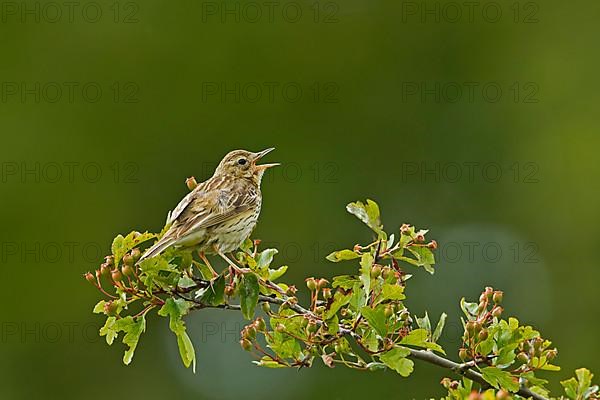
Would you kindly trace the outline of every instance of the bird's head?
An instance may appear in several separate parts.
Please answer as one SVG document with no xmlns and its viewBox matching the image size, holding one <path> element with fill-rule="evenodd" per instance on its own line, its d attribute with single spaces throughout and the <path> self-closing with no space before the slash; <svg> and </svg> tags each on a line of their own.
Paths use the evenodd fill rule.
<svg viewBox="0 0 600 400">
<path fill-rule="evenodd" d="M 253 180 L 256 184 L 260 184 L 263 175 L 266 169 L 279 165 L 278 163 L 262 164 L 256 164 L 260 159 L 268 153 L 275 149 L 273 148 L 269 148 L 259 152 L 252 152 L 244 150 L 235 150 L 228 153 L 219 164 L 215 172 L 215 175 L 227 175 L 239 178 L 244 178 Z"/>
</svg>

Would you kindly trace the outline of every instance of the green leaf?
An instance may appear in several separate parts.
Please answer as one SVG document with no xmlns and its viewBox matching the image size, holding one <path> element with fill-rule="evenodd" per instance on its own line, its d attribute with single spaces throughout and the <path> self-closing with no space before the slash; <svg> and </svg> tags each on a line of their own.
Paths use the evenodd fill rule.
<svg viewBox="0 0 600 400">
<path fill-rule="evenodd" d="M 381 355 L 380 354 L 380 359 L 385 365 L 394 370 L 399 374 L 404 377 L 408 377 L 412 373 L 414 364 L 412 361 L 406 358 L 410 353 L 409 349 L 402 347 L 396 347 Z"/>
<path fill-rule="evenodd" d="M 401 285 L 384 284 L 382 288 L 382 296 L 381 300 L 402 300 L 406 298 L 404 294 L 404 289 Z"/>
<path fill-rule="evenodd" d="M 478 303 L 474 303 L 466 302 L 465 297 L 461 298 L 460 305 L 461 309 L 463 312 L 469 319 L 474 316 L 477 315 Z"/>
<path fill-rule="evenodd" d="M 288 266 L 281 266 L 280 268 L 273 270 L 275 269 L 269 269 L 269 274 L 268 278 L 270 281 L 274 281 L 281 277 L 282 276 L 287 272 Z"/>
<path fill-rule="evenodd" d="M 145 330 L 145 316 L 143 315 L 135 319 L 131 315 L 117 320 L 115 317 L 108 317 L 104 326 L 100 330 L 100 336 L 106 336 L 107 345 L 111 345 L 120 332 L 125 332 L 122 342 L 128 346 L 123 358 L 124 364 L 129 365 L 132 359 L 140 337 Z"/>
<path fill-rule="evenodd" d="M 286 366 L 281 364 L 276 361 L 275 361 L 270 358 L 265 356 L 261 360 L 257 361 L 253 361 L 253 363 L 259 366 L 267 368 L 285 368 Z"/>
<path fill-rule="evenodd" d="M 348 212 L 354 215 L 373 230 L 374 232 L 378 234 L 378 237 L 385 239 L 386 235 L 381 224 L 379 207 L 376 202 L 368 199 L 365 204 L 359 201 L 353 203 L 349 203 L 346 208 Z"/>
<path fill-rule="evenodd" d="M 358 281 L 358 279 L 354 276 L 347 275 L 343 275 L 341 276 L 337 276 L 333 278 L 332 287 L 335 288 L 340 287 L 347 290 L 352 289 L 354 286 Z"/>
<path fill-rule="evenodd" d="M 329 307 L 326 311 L 324 316 L 325 320 L 329 320 L 335 316 L 339 310 L 349 302 L 352 295 L 351 293 L 346 294 L 336 291 L 334 295 L 333 302 L 329 306 Z"/>
<path fill-rule="evenodd" d="M 196 359 L 195 350 L 186 332 L 185 322 L 181 319 L 188 313 L 191 306 L 188 302 L 183 299 L 179 299 L 167 298 L 165 303 L 158 312 L 158 315 L 163 316 L 170 316 L 169 326 L 170 330 L 176 335 L 179 350 L 181 358 L 185 366 L 188 367 L 193 363 L 193 369 L 195 373 Z"/>
<path fill-rule="evenodd" d="M 274 257 L 274 255 L 278 253 L 278 249 L 264 249 L 260 254 L 257 261 L 257 269 L 261 270 L 262 269 L 268 268 L 272 262 Z"/>
<path fill-rule="evenodd" d="M 362 255 L 360 263 L 361 268 L 360 269 L 361 274 L 359 279 L 363 284 L 365 299 L 364 305 L 368 300 L 371 289 L 371 277 L 370 273 L 374 260 L 373 256 L 369 252 Z"/>
<path fill-rule="evenodd" d="M 145 316 L 142 315 L 135 320 L 130 316 L 121 319 L 117 321 L 117 325 L 120 330 L 125 332 L 122 342 L 128 346 L 123 358 L 123 362 L 126 366 L 130 364 L 141 335 L 145 330 L 146 325 Z"/>
<path fill-rule="evenodd" d="M 433 266 L 435 263 L 435 259 L 433 254 L 430 249 L 424 246 L 408 246 L 406 249 L 414 255 L 418 266 L 424 267 L 426 271 L 432 274 L 435 272 Z"/>
<path fill-rule="evenodd" d="M 146 233 L 132 232 L 125 237 L 118 235 L 113 241 L 111 246 L 111 250 L 114 256 L 115 260 L 115 265 L 118 265 L 124 254 L 128 252 L 135 247 L 140 244 L 157 236 L 156 234 L 145 232 Z"/>
<path fill-rule="evenodd" d="M 253 273 L 247 273 L 243 275 L 240 287 L 240 302 L 242 313 L 245 318 L 249 320 L 253 318 L 254 314 L 255 307 L 257 306 L 259 293 L 259 284 L 257 276 Z"/>
<path fill-rule="evenodd" d="M 427 312 L 426 312 L 423 318 L 416 318 L 416 322 L 419 327 L 420 328 L 424 329 L 428 332 L 432 331 L 431 330 L 431 323 Z"/>
<path fill-rule="evenodd" d="M 565 392 L 569 398 L 576 400 L 592 398 L 592 395 L 599 393 L 599 387 L 596 385 L 592 385 L 593 374 L 586 368 L 580 368 L 575 371 L 576 377 L 561 382 L 561 384 L 564 388 Z"/>
<path fill-rule="evenodd" d="M 409 346 L 413 346 L 420 347 L 433 350 L 445 354 L 443 348 L 439 345 L 435 343 L 428 341 L 429 337 L 429 331 L 421 328 L 422 329 L 416 329 L 412 331 L 400 341 L 400 344 Z"/>
<path fill-rule="evenodd" d="M 441 336 L 444 328 L 447 316 L 447 314 L 446 313 L 442 313 L 439 320 L 434 332 L 433 331 L 432 338 L 433 342 L 437 342 Z"/>
<path fill-rule="evenodd" d="M 94 306 L 93 311 L 93 313 L 97 314 L 104 313 L 104 307 L 107 301 L 101 300 Z"/>
<path fill-rule="evenodd" d="M 211 281 L 211 286 L 207 287 L 200 297 L 201 303 L 216 306 L 224 303 L 225 299 L 224 293 L 225 287 L 225 275 L 220 275 L 213 281 Z"/>
<path fill-rule="evenodd" d="M 108 317 L 103 327 L 101 327 L 99 332 L 100 336 L 106 336 L 106 341 L 108 345 L 113 345 L 111 344 L 115 341 L 113 340 L 118 336 L 118 332 L 115 328 L 116 317 Z"/>
<path fill-rule="evenodd" d="M 360 257 L 360 255 L 354 251 L 345 249 L 346 250 L 335 251 L 330 254 L 326 257 L 326 259 L 332 262 L 340 262 L 340 261 L 356 259 Z"/>
<path fill-rule="evenodd" d="M 387 334 L 387 319 L 384 312 L 385 306 L 383 305 L 379 305 L 374 309 L 367 306 L 362 308 L 361 311 L 362 314 L 369 323 L 369 324 L 381 337 L 385 337 Z"/>
<path fill-rule="evenodd" d="M 508 372 L 495 367 L 486 367 L 481 369 L 483 377 L 489 384 L 498 389 L 503 388 L 509 391 L 514 393 L 519 390 L 519 386 L 518 379 L 514 377 Z"/>
</svg>

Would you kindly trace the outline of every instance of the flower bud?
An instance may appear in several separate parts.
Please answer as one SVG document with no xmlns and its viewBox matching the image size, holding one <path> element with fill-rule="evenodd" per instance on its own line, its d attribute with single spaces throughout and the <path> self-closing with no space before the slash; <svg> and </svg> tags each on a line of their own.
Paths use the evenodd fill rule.
<svg viewBox="0 0 600 400">
<path fill-rule="evenodd" d="M 528 355 L 524 352 L 521 352 L 517 355 L 517 359 L 521 362 L 526 363 L 530 360 L 529 359 Z"/>
<path fill-rule="evenodd" d="M 400 228 L 400 230 L 403 234 L 404 233 L 409 231 L 411 226 L 408 224 L 402 224 Z"/>
<path fill-rule="evenodd" d="M 425 236 L 422 234 L 417 234 L 416 237 L 416 242 L 417 242 L 421 243 L 425 241 Z"/>
<path fill-rule="evenodd" d="M 322 290 L 323 298 L 327 300 L 331 298 L 332 297 L 332 293 L 330 288 L 325 288 Z"/>
<path fill-rule="evenodd" d="M 371 267 L 370 275 L 372 279 L 376 279 L 381 275 L 382 269 L 380 265 L 376 264 Z"/>
<path fill-rule="evenodd" d="M 134 260 L 131 254 L 125 254 L 122 259 L 124 265 L 133 266 L 134 264 Z"/>
<path fill-rule="evenodd" d="M 436 240 L 432 240 L 432 241 L 428 243 L 427 247 L 432 250 L 436 250 L 438 247 L 437 241 Z"/>
<path fill-rule="evenodd" d="M 194 190 L 198 185 L 197 181 L 196 181 L 195 177 L 191 176 L 192 177 L 188 177 L 185 182 L 189 190 Z"/>
<path fill-rule="evenodd" d="M 475 332 L 475 325 L 476 325 L 475 321 L 468 321 L 466 324 L 466 330 L 469 335 L 470 336 L 474 336 Z"/>
<path fill-rule="evenodd" d="M 134 263 L 138 261 L 141 257 L 142 254 L 139 248 L 135 247 L 131 252 L 131 256 L 133 257 Z"/>
<path fill-rule="evenodd" d="M 103 263 L 102 265 L 101 263 L 100 270 L 102 275 L 107 276 L 110 274 L 110 267 L 107 263 Z"/>
<path fill-rule="evenodd" d="M 263 318 L 262 317 L 258 317 L 255 321 L 255 327 L 257 331 L 264 332 L 266 329 L 266 324 Z"/>
<path fill-rule="evenodd" d="M 262 307 L 263 312 L 268 313 L 270 312 L 271 308 L 270 309 L 270 304 L 265 302 L 261 304 L 261 309 Z M 230 296 L 229 293 L 228 296 Z M 233 295 L 233 292 L 232 293 Z"/>
<path fill-rule="evenodd" d="M 105 262 L 109 267 L 113 265 L 114 265 L 114 256 L 110 255 L 105 257 Z"/>
<path fill-rule="evenodd" d="M 286 330 L 284 325 L 282 324 L 277 324 L 276 328 L 275 329 L 276 331 L 280 333 L 284 333 L 285 331 Z"/>
<path fill-rule="evenodd" d="M 319 306 L 315 308 L 315 313 L 318 314 L 322 314 L 325 310 L 325 306 Z"/>
<path fill-rule="evenodd" d="M 391 268 L 390 268 L 386 266 L 382 270 L 382 274 L 383 278 L 387 280 L 387 279 L 391 276 L 392 272 Z"/>
<path fill-rule="evenodd" d="M 128 276 L 134 276 L 134 271 L 132 266 L 130 265 L 125 264 L 121 269 L 123 275 Z"/>
<path fill-rule="evenodd" d="M 486 293 L 482 293 L 479 298 L 479 300 L 480 304 L 485 303 L 487 299 L 487 295 Z"/>
<path fill-rule="evenodd" d="M 406 310 L 404 310 L 400 315 L 400 319 L 404 321 L 408 320 L 408 319 L 410 315 L 410 313 Z"/>
<path fill-rule="evenodd" d="M 478 337 L 480 341 L 485 341 L 488 337 L 488 333 L 487 329 L 484 329 L 479 332 Z"/>
<path fill-rule="evenodd" d="M 97 282 L 96 283 L 96 278 L 94 276 L 91 272 L 88 272 L 84 274 L 85 279 L 89 282 L 95 285 Z"/>
<path fill-rule="evenodd" d="M 394 311 L 393 307 L 389 304 L 385 307 L 384 312 L 384 314 L 386 318 L 387 318 L 391 317 L 394 313 Z"/>
<path fill-rule="evenodd" d="M 503 299 L 503 292 L 501 291 L 495 291 L 493 295 L 493 302 L 496 304 L 501 304 Z"/>
<path fill-rule="evenodd" d="M 251 339 L 255 339 L 256 337 L 257 330 L 256 330 L 255 326 L 251 325 L 249 325 L 245 328 L 246 336 Z"/>
<path fill-rule="evenodd" d="M 122 279 L 123 278 L 121 272 L 117 269 L 115 269 L 111 271 L 111 277 L 114 282 L 120 282 Z"/>
<path fill-rule="evenodd" d="M 468 358 L 468 354 L 467 349 L 463 348 L 462 348 L 460 349 L 459 350 L 459 358 L 463 361 L 464 361 Z"/>
<path fill-rule="evenodd" d="M 109 301 L 104 304 L 104 311 L 106 314 L 107 315 L 112 316 L 116 315 L 117 309 L 118 309 L 118 305 L 114 302 L 113 301 Z"/>
<path fill-rule="evenodd" d="M 250 351 L 252 348 L 252 344 L 250 340 L 246 339 L 241 339 L 240 342 L 241 347 L 246 351 Z"/>
<path fill-rule="evenodd" d="M 552 359 L 556 358 L 558 351 L 555 349 L 551 350 L 549 350 L 546 354 L 546 359 L 549 361 L 554 360 Z"/>
<path fill-rule="evenodd" d="M 291 287 L 290 285 L 286 291 L 286 295 L 289 296 L 295 296 L 297 292 L 297 288 L 293 285 Z"/>
<path fill-rule="evenodd" d="M 310 277 L 305 280 L 306 282 L 307 288 L 311 291 L 315 291 L 317 288 L 317 283 L 315 279 L 315 278 Z"/>
<path fill-rule="evenodd" d="M 488 286 L 488 287 L 485 288 L 485 294 L 487 295 L 488 299 L 492 299 L 493 293 L 493 288 Z"/>
<path fill-rule="evenodd" d="M 503 308 L 500 306 L 495 306 L 492 310 L 491 312 L 492 316 L 496 317 L 500 317 L 503 311 Z"/>
<path fill-rule="evenodd" d="M 318 280 L 317 284 L 317 288 L 320 290 L 325 288 L 329 282 L 326 279 L 322 278 Z"/>
<path fill-rule="evenodd" d="M 234 290 L 233 286 L 228 284 L 229 285 L 226 285 L 224 290 L 224 294 L 229 297 L 233 295 L 235 290 Z"/>
</svg>

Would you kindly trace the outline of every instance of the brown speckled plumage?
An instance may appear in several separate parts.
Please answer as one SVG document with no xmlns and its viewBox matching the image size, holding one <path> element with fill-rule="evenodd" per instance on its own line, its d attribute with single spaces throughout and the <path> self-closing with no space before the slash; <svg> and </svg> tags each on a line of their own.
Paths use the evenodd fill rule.
<svg viewBox="0 0 600 400">
<path fill-rule="evenodd" d="M 278 164 L 269 164 L 257 165 L 256 161 L 273 149 L 268 149 L 258 153 L 241 150 L 235 150 L 225 156 L 210 179 L 201 183 L 182 199 L 175 209 L 169 215 L 167 221 L 168 230 L 159 241 L 147 250 L 140 260 L 156 256 L 171 246 L 197 249 L 203 253 L 226 253 L 236 250 L 250 235 L 256 224 L 261 208 L 262 198 L 260 186 L 265 169 Z"/>
</svg>

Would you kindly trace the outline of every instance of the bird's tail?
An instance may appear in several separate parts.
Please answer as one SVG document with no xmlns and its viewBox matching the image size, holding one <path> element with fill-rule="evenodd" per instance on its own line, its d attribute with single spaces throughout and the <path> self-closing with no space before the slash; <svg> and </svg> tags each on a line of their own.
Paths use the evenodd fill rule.
<svg viewBox="0 0 600 400">
<path fill-rule="evenodd" d="M 137 263 L 138 264 L 144 260 L 150 258 L 157 256 L 170 246 L 174 244 L 175 241 L 176 240 L 170 237 L 164 236 L 152 246 L 146 250 L 146 251 L 140 258 Z"/>
</svg>

